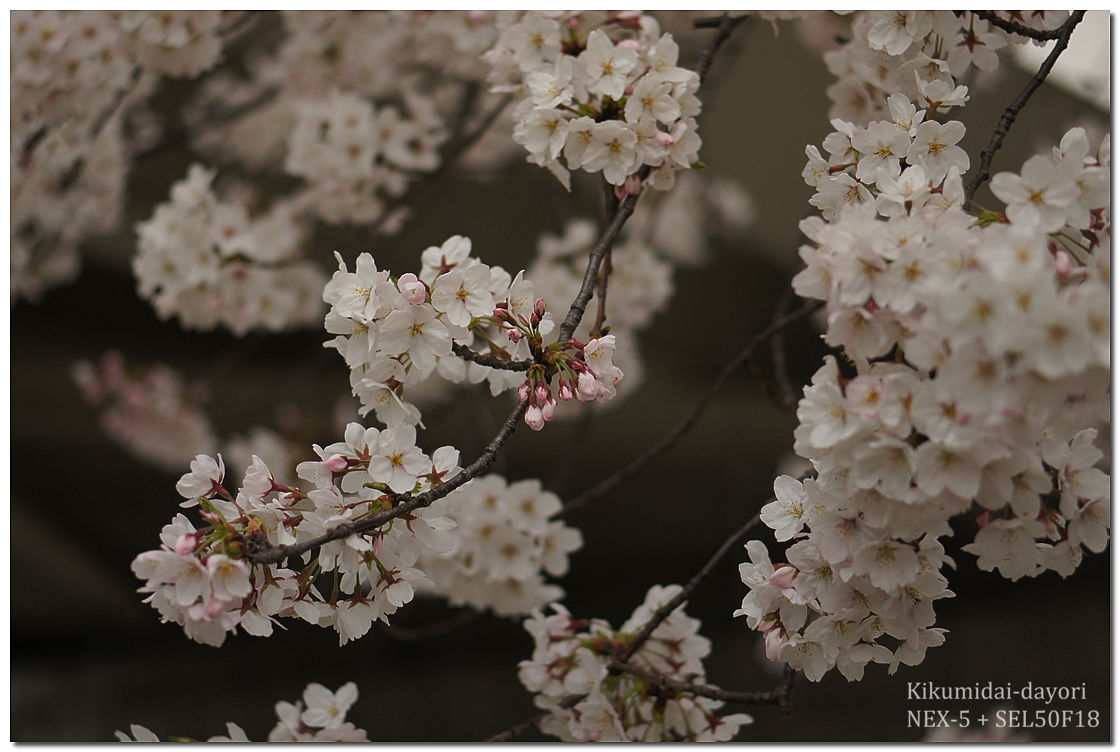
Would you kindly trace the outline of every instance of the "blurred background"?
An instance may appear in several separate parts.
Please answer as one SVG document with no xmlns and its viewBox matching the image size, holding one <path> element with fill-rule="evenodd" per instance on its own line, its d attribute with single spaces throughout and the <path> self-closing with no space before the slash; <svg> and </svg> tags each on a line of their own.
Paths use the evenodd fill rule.
<svg viewBox="0 0 1120 752">
<path fill-rule="evenodd" d="M 183 146 L 136 164 L 129 178 L 128 215 L 119 232 L 86 244 L 81 278 L 11 309 L 11 738 L 16 741 L 109 741 L 115 731 L 137 722 L 160 734 L 205 738 L 235 720 L 254 738 L 263 740 L 274 723 L 273 702 L 297 699 L 306 683 L 357 683 L 362 696 L 347 717 L 376 741 L 461 741 L 482 739 L 534 715 L 531 698 L 516 679 L 516 662 L 529 657 L 532 641 L 518 622 L 486 614 L 442 635 L 420 640 L 410 630 L 457 620 L 461 612 L 436 599 L 421 599 L 399 612 L 393 625 L 339 649 L 336 633 L 297 622 L 267 640 L 237 635 L 218 650 L 193 643 L 141 602 L 129 564 L 177 510 L 176 472 L 154 469 L 108 439 L 71 378 L 72 365 L 116 348 L 136 367 L 161 362 L 206 385 L 206 411 L 223 437 L 274 423 L 282 412 L 305 443 L 335 441 L 335 400 L 349 391 L 346 369 L 318 331 L 276 335 L 185 332 L 137 297 L 128 261 L 135 248 L 134 224 L 147 218 L 196 157 Z M 833 79 L 791 25 L 744 24 L 718 58 L 703 92 L 702 158 L 714 176 L 740 183 L 754 202 L 754 220 L 741 241 L 713 240 L 707 265 L 677 269 L 673 302 L 642 335 L 645 380 L 627 398 L 587 419 L 557 422 L 538 434 L 517 432 L 497 469 L 513 479 L 537 477 L 562 497 L 578 493 L 645 449 L 689 412 L 722 367 L 769 320 L 798 265 L 798 220 L 810 213 L 810 190 L 800 178 L 805 147 L 828 134 L 826 88 Z M 906 682 L 1086 685 L 1088 699 L 1074 708 L 1102 712 L 1100 728 L 1032 731 L 1036 741 L 1110 740 L 1110 553 L 1088 557 L 1068 582 L 1053 574 L 1013 584 L 978 569 L 957 538 L 944 543 L 959 565 L 949 576 L 956 598 L 938 602 L 939 626 L 949 629 L 947 644 L 892 677 L 873 665 L 861 683 L 849 684 L 833 672 L 821 684 L 797 683 L 792 718 L 780 719 L 775 708 L 749 708 L 756 721 L 739 736 L 740 741 L 918 741 L 925 732 L 907 726 L 907 710 L 945 707 L 906 700 Z M 769 499 L 775 470 L 790 454 L 795 411 L 777 405 L 772 352 L 765 347 L 675 449 L 610 495 L 570 516 L 586 539 L 562 584 L 570 612 L 622 623 L 653 585 L 688 581 L 727 536 Z M 413 269 L 422 249 L 456 233 L 469 236 L 482 259 L 516 271 L 529 263 L 541 231 L 560 232 L 568 217 L 601 215 L 601 196 L 591 182 L 577 181 L 570 195 L 541 169 L 515 160 L 508 170 L 482 183 L 463 173 L 445 175 L 398 236 L 369 245 L 360 231 L 317 233 L 324 269 L 334 268 L 329 251 L 374 252 L 380 268 Z M 730 616 L 745 594 L 733 553 L 687 607 L 713 643 L 707 680 L 732 690 L 766 690 L 778 681 L 756 635 Z M 1093 143 L 1108 129 L 1108 109 L 1072 91 L 1047 84 L 1030 102 L 995 161 L 995 170 L 1017 169 L 1028 154 L 1055 143 L 1072 124 L 1086 125 Z M 471 459 L 500 423 L 510 403 L 475 391 L 425 410 L 425 446 L 455 444 Z M 975 81 L 972 103 L 960 115 L 970 131 L 962 145 L 975 160 L 1004 108 L 1031 75 L 1006 64 L 994 76 Z M 790 380 L 799 387 L 817 368 L 825 349 L 809 322 L 790 329 L 784 344 Z M 708 35 L 662 14 L 682 44 L 682 65 L 694 60 Z M 171 116 L 189 92 L 191 83 L 167 84 L 156 96 Z M 989 710 L 988 703 L 951 703 L 951 709 Z M 1095 68 L 1107 71 L 1107 42 Z"/>
</svg>

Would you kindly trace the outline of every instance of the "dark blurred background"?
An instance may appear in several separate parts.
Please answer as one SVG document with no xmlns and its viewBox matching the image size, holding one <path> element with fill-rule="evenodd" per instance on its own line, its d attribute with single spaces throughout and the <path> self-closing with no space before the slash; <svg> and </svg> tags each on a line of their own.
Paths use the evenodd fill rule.
<svg viewBox="0 0 1120 752">
<path fill-rule="evenodd" d="M 362 695 L 348 717 L 377 741 L 482 739 L 534 715 L 531 697 L 516 679 L 516 663 L 530 655 L 531 639 L 518 623 L 487 614 L 441 637 L 410 642 L 378 630 L 341 649 L 334 632 L 298 623 L 266 640 L 238 635 L 219 649 L 194 644 L 140 601 L 128 564 L 138 552 L 155 546 L 159 529 L 177 512 L 176 474 L 154 470 L 108 440 L 69 377 L 72 363 L 117 347 L 135 366 L 160 361 L 211 385 L 207 410 L 222 436 L 273 422 L 277 402 L 294 402 L 308 415 L 329 415 L 338 394 L 348 392 L 345 368 L 318 331 L 276 336 L 185 332 L 139 300 L 127 262 L 136 241 L 129 227 L 149 216 L 193 158 L 182 149 L 138 165 L 129 179 L 132 198 L 121 233 L 89 243 L 80 280 L 48 292 L 39 304 L 16 303 L 11 312 L 12 403 L 11 444 L 11 739 L 18 741 L 106 741 L 133 721 L 161 734 L 205 738 L 235 720 L 254 738 L 263 740 L 274 723 L 273 702 L 296 699 L 311 680 L 333 688 L 353 679 Z M 788 24 L 777 37 L 767 23 L 744 26 L 717 59 L 701 119 L 702 157 L 716 176 L 741 181 L 758 211 L 744 243 L 716 243 L 708 266 L 677 271 L 671 307 L 642 335 L 646 380 L 626 401 L 597 415 L 585 434 L 578 420 L 553 424 L 540 434 L 518 431 L 503 461 L 511 478 L 538 477 L 562 495 L 576 493 L 639 453 L 687 413 L 727 360 L 769 320 L 797 265 L 798 219 L 808 214 L 810 191 L 800 178 L 805 143 L 819 144 L 828 131 L 824 90 L 833 81 L 816 54 L 802 47 Z M 945 544 L 960 566 L 948 575 L 957 598 L 938 602 L 939 624 L 951 632 L 919 668 L 902 667 L 893 678 L 874 665 L 863 682 L 850 685 L 833 671 L 821 684 L 797 683 L 793 717 L 781 720 L 774 708 L 755 708 L 740 740 L 919 740 L 924 731 L 907 726 L 907 709 L 989 710 L 989 703 L 916 703 L 906 699 L 906 682 L 1086 685 L 1088 701 L 1059 707 L 1101 711 L 1100 728 L 1033 731 L 1039 741 L 1110 740 L 1110 554 L 1090 556 L 1068 582 L 1052 574 L 1015 584 L 976 569 L 973 558 L 958 549 L 974 532 L 962 521 L 959 535 Z M 769 497 L 776 466 L 790 452 L 795 416 L 772 401 L 771 357 L 767 349 L 726 391 L 679 446 L 610 496 L 571 515 L 586 539 L 562 583 L 571 612 L 622 623 L 652 585 L 687 581 L 726 537 Z M 599 216 L 600 195 L 585 181 L 569 196 L 541 169 L 518 163 L 498 179 L 480 184 L 458 175 L 447 176 L 401 235 L 368 248 L 354 233 L 319 236 L 325 269 L 329 250 L 374 251 L 380 268 L 412 268 L 421 249 L 456 233 L 470 236 L 483 259 L 515 270 L 527 265 L 541 231 L 558 231 L 568 216 Z M 735 553 L 687 607 L 713 642 L 707 679 L 728 689 L 765 690 L 777 681 L 755 634 L 730 616 L 746 593 L 735 567 L 746 555 Z M 1056 142 L 1069 126 L 1091 120 L 1103 133 L 1107 115 L 1048 85 L 1029 104 L 996 160 L 995 169 L 1017 169 L 1028 152 Z M 469 459 L 506 413 L 507 403 L 475 395 L 426 414 L 425 446 L 455 443 Z M 1005 107 L 1029 76 L 1006 64 L 999 78 L 978 82 L 964 114 L 973 163 Z M 785 337 L 790 375 L 796 385 L 807 382 L 825 350 L 807 323 Z M 393 623 L 413 628 L 442 622 L 459 613 L 440 601 L 422 599 L 399 612 Z M 706 35 L 691 31 L 681 61 L 693 60 Z M 720 336 L 697 336 L 698 311 L 719 328 Z M 327 419 L 306 440 L 324 442 L 337 439 Z M 179 90 L 160 93 L 174 107 Z"/>
</svg>

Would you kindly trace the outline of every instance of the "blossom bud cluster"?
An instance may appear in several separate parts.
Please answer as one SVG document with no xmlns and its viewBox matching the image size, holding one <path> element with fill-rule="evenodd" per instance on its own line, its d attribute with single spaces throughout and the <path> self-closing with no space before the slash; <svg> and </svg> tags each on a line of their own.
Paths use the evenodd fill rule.
<svg viewBox="0 0 1120 752">
<path fill-rule="evenodd" d="M 317 266 L 299 255 L 307 224 L 306 212 L 296 202 L 280 201 L 259 217 L 251 218 L 243 204 L 218 199 L 211 186 L 216 173 L 197 164 L 192 166 L 186 178 L 172 187 L 170 202 L 159 205 L 150 219 L 138 225 L 138 247 L 132 263 L 140 295 L 150 300 L 161 318 L 177 317 L 185 328 L 212 329 L 222 324 L 240 336 L 255 328 L 275 331 L 307 325 L 320 319 L 322 307 L 319 298 L 325 278 Z"/>
<path fill-rule="evenodd" d="M 671 35 L 662 33 L 655 18 L 635 12 L 608 13 L 594 12 L 529 12 L 504 29 L 495 47 L 485 55 L 492 68 L 493 91 L 513 92 L 519 99 L 515 112 L 514 139 L 528 150 L 528 161 L 548 168 L 565 186 L 569 186 L 571 169 L 603 174 L 604 180 L 629 194 L 640 189 L 639 171 L 643 166 L 653 169 L 648 182 L 655 188 L 665 190 L 673 185 L 676 171 L 693 167 L 701 144 L 695 119 L 700 111 L 698 74 L 677 66 L 679 50 Z"/>
<path fill-rule="evenodd" d="M 72 374 L 86 402 L 101 409 L 99 420 L 103 431 L 133 454 L 163 469 L 179 469 L 200 451 L 210 452 L 219 445 L 213 426 L 201 406 L 204 396 L 201 384 L 186 385 L 179 374 L 161 363 L 138 374 L 129 373 L 122 355 L 116 351 L 106 352 L 97 365 L 84 360 L 74 365 Z"/>
<path fill-rule="evenodd" d="M 428 576 L 415 566 L 423 550 L 442 554 L 451 550 L 454 521 L 422 507 L 375 528 L 322 544 L 315 557 L 305 552 L 300 572 L 273 564 L 254 565 L 245 557 L 246 545 L 299 543 L 391 508 L 400 494 L 424 492 L 459 473 L 457 449 L 442 447 L 429 456 L 415 445 L 415 428 L 405 424 L 379 431 L 353 423 L 346 428 L 344 441 L 315 449 L 319 460 L 299 463 L 296 475 L 311 486 L 308 490 L 278 483 L 266 464 L 255 456 L 235 494 L 226 489 L 223 458 L 198 455 L 176 486 L 185 507 L 200 506 L 205 525 L 198 529 L 181 513 L 162 531 L 160 549 L 140 554 L 133 562 L 133 572 L 146 583 L 140 590 L 150 594 L 147 600 L 165 620 L 179 623 L 193 640 L 219 646 L 238 626 L 251 635 L 269 636 L 276 618 L 296 617 L 337 631 L 342 645 L 367 633 L 374 620 L 384 620 L 413 598 L 417 586 L 432 586 Z M 320 575 L 331 575 L 329 594 L 323 595 L 315 584 Z"/>
<path fill-rule="evenodd" d="M 930 120 L 937 111 L 963 104 L 968 99 L 967 88 L 957 83 L 973 68 L 986 72 L 994 71 L 999 65 L 998 51 L 1010 44 L 1026 44 L 1030 39 L 1003 31 L 968 11 L 882 11 L 861 12 L 853 15 L 847 42 L 823 55 L 830 72 L 839 79 L 825 92 L 833 103 L 828 116 L 862 124 L 889 116 L 883 102 L 891 93 L 899 93 L 927 108 Z M 999 11 L 1004 17 L 1038 30 L 1054 30 L 1068 18 L 1069 11 L 1039 11 L 1024 15 L 1017 12 Z"/>
<path fill-rule="evenodd" d="M 799 296 L 827 301 L 827 343 L 842 349 L 853 367 L 842 370 L 830 355 L 799 402 L 794 451 L 812 462 L 817 478 L 800 482 L 786 475 L 775 481 L 775 500 L 760 513 L 779 541 L 797 540 L 774 566 L 761 542 L 748 545 L 751 561 L 740 569 L 750 592 L 739 611 L 751 627 L 765 633 L 768 656 L 803 670 L 814 681 L 835 665 L 849 680 L 861 679 L 866 662 L 915 665 L 945 637 L 934 625 L 933 601 L 951 595 L 939 570 L 949 560 L 937 538 L 952 534 L 948 521 L 977 507 L 973 540 L 961 548 L 977 556 L 979 568 L 1013 580 L 1053 570 L 1063 577 L 1073 573 L 1086 549 L 1099 553 L 1107 546 L 1110 504 L 1108 475 L 1097 467 L 1104 453 L 1094 443 L 1109 417 L 1110 277 L 1109 149 L 1107 140 L 1095 154 L 1080 128 L 1068 132 L 1052 154 L 1032 157 L 1019 173 L 996 174 L 991 190 L 1008 204 L 1005 213 L 966 209 L 955 168 L 934 181 L 926 164 L 912 165 L 896 179 L 879 175 L 864 201 L 801 225 L 811 243 L 800 250 L 807 267 L 793 281 Z"/>
<path fill-rule="evenodd" d="M 561 604 L 553 603 L 549 615 L 538 611 L 524 623 L 535 643 L 532 657 L 519 664 L 519 679 L 535 696 L 535 705 L 548 713 L 539 723 L 541 730 L 565 741 L 728 741 L 752 718 L 746 714 L 716 715 L 723 703 L 709 698 L 661 686 L 648 678 L 609 670 L 614 656 L 626 648 L 658 609 L 681 591 L 680 585 L 651 587 L 644 602 L 617 631 L 602 619 L 582 620 L 574 618 Z M 678 608 L 656 627 L 649 639 L 630 657 L 628 664 L 654 675 L 681 682 L 704 683 L 705 672 L 702 661 L 710 651 L 710 641 L 698 634 L 700 623 Z"/>
<path fill-rule="evenodd" d="M 582 536 L 579 531 L 553 518 L 562 508 L 556 495 L 542 489 L 540 481 L 533 479 L 509 483 L 500 476 L 491 474 L 474 479 L 451 493 L 441 502 L 440 513 L 455 522 L 453 551 L 441 554 L 423 553 L 417 566 L 429 574 L 435 593 L 445 597 L 454 605 L 464 605 L 480 610 L 488 608 L 501 616 L 524 615 L 564 597 L 561 587 L 544 582 L 543 572 L 558 578 L 568 572 L 568 555 L 582 547 Z"/>
<path fill-rule="evenodd" d="M 362 406 L 362 415 L 374 410 L 383 423 L 420 423 L 420 410 L 406 398 L 406 388 L 425 382 L 434 372 L 452 383 L 488 381 L 493 395 L 521 386 L 521 400 L 531 400 L 525 420 L 537 429 L 546 421 L 542 410 L 556 407 L 539 362 L 526 380 L 522 371 L 495 368 L 453 355 L 454 345 L 469 347 L 478 339 L 489 344 L 488 355 L 503 360 L 528 360 L 540 356 L 576 380 L 576 373 L 587 373 L 580 399 L 609 398 L 622 373 L 610 363 L 612 341 L 554 343 L 544 352 L 543 339 L 554 330 L 552 315 L 522 271 L 514 277 L 500 267 L 490 267 L 471 255 L 471 240 L 455 235 L 440 245 L 424 250 L 420 274 L 407 273 L 393 279 L 388 271 L 378 269 L 368 252 L 358 256 L 353 273 L 339 256 L 339 268 L 323 291 L 323 298 L 331 307 L 324 322 L 327 332 L 337 335 L 325 345 L 337 349 L 351 370 L 351 385 Z M 589 350 L 595 365 L 585 359 Z"/>
<path fill-rule="evenodd" d="M 346 719 L 346 715 L 358 698 L 358 691 L 354 682 L 349 682 L 334 692 L 317 683 L 308 684 L 303 693 L 302 699 L 292 703 L 281 701 L 275 704 L 277 723 L 268 736 L 269 742 L 368 742 L 367 732 L 356 727 Z M 117 730 L 116 735 L 121 742 L 160 742 L 158 735 L 138 724 L 131 724 L 129 734 Z M 234 742 L 247 743 L 252 741 L 237 723 L 227 722 L 227 734 L 208 737 L 207 742 Z"/>
</svg>

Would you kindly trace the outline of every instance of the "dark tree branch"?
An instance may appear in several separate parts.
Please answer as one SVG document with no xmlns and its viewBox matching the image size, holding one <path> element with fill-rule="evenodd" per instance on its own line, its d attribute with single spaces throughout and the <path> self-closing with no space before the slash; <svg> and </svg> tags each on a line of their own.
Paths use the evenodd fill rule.
<svg viewBox="0 0 1120 752">
<path fill-rule="evenodd" d="M 543 719 L 550 715 L 551 711 L 545 711 L 524 722 L 518 724 L 504 731 L 487 738 L 485 742 L 507 742 L 512 741 L 522 734 L 537 726 Z M 575 694 L 567 697 L 559 703 L 559 707 L 563 709 L 571 708 L 585 698 L 587 694 Z"/>
<path fill-rule="evenodd" d="M 1019 95 L 1004 111 L 987 147 L 983 150 L 977 172 L 964 189 L 966 202 L 971 202 L 976 192 L 983 183 L 989 179 L 992 160 L 1018 115 L 1033 94 L 1044 82 L 1058 58 L 1066 48 L 1074 29 L 1083 18 L 1086 11 L 1082 10 L 1073 12 L 1068 20 L 1057 30 L 1059 34 L 1055 46 L 1037 72 Z"/>
<path fill-rule="evenodd" d="M 785 408 L 792 407 L 797 401 L 796 391 L 790 380 L 786 360 L 785 338 L 782 331 L 776 331 L 771 340 L 771 346 L 775 384 L 777 384 L 779 404 Z M 776 307 L 774 321 L 776 322 L 786 315 L 795 297 L 792 287 L 787 287 L 780 298 Z"/>
<path fill-rule="evenodd" d="M 591 252 L 581 287 L 559 330 L 558 341 L 565 341 L 571 339 L 582 318 L 595 288 L 601 263 L 612 247 L 623 226 L 633 212 L 641 193 L 627 195 L 616 207 L 607 227 Z M 742 18 L 732 18 L 724 13 L 718 32 L 699 57 L 695 70 L 702 82 L 715 56 Z M 645 165 L 637 173 L 640 181 L 644 181 L 651 172 L 650 166 Z"/>
<path fill-rule="evenodd" d="M 754 336 L 747 344 L 725 367 L 717 379 L 688 415 L 665 436 L 638 457 L 594 486 L 573 498 L 565 506 L 562 513 L 565 515 L 609 493 L 648 464 L 672 448 L 696 423 L 704 411 L 723 389 L 731 378 L 753 355 L 757 348 L 769 338 L 797 321 L 801 320 L 820 308 L 823 303 L 819 301 L 812 301 L 797 310 L 776 319 L 765 329 Z"/>
<path fill-rule="evenodd" d="M 628 195 L 619 203 L 610 221 L 592 250 L 580 289 L 570 308 L 559 330 L 558 341 L 562 342 L 571 339 L 583 316 L 596 287 L 600 265 L 605 255 L 612 247 L 623 227 L 633 212 L 641 193 Z M 639 176 L 643 181 L 651 171 L 648 165 L 639 170 Z"/>
<path fill-rule="evenodd" d="M 781 683 L 772 690 L 747 692 L 725 690 L 713 685 L 695 683 L 678 680 L 614 658 L 609 665 L 611 670 L 638 677 L 667 690 L 680 694 L 697 695 L 724 702 L 741 705 L 777 705 L 783 708 L 783 715 L 789 714 L 783 707 L 788 706 L 787 675 L 795 673 L 788 666 Z M 788 683 L 792 687 L 792 679 Z"/>
<path fill-rule="evenodd" d="M 715 56 L 724 43 L 728 40 L 736 27 L 745 20 L 746 16 L 732 17 L 725 12 L 719 19 L 717 33 L 708 46 L 701 54 L 695 69 L 702 83 L 703 82 L 713 61 Z M 700 29 L 698 22 L 694 23 Z"/>
<path fill-rule="evenodd" d="M 280 95 L 279 89 L 272 87 L 263 90 L 257 95 L 210 118 L 193 129 L 182 126 L 169 131 L 157 142 L 139 150 L 132 155 L 135 160 L 142 160 L 167 149 L 179 146 L 212 131 L 228 125 L 273 103 Z"/>
<path fill-rule="evenodd" d="M 506 419 L 495 436 L 476 460 L 452 478 L 419 495 L 400 495 L 396 497 L 394 506 L 390 509 L 337 526 L 322 535 L 299 543 L 274 546 L 263 536 L 245 539 L 246 559 L 255 564 L 267 564 L 278 563 L 290 557 L 299 555 L 330 542 L 375 529 L 394 519 L 401 517 L 417 509 L 425 508 L 489 469 L 523 416 L 528 405 L 528 401 L 521 401 Z"/>
<path fill-rule="evenodd" d="M 478 353 L 467 346 L 459 343 L 453 343 L 452 348 L 453 353 L 462 359 L 500 370 L 519 371 L 527 371 L 534 361 L 530 359 L 520 360 L 513 360 L 497 356 Z"/>
<path fill-rule="evenodd" d="M 957 15 L 967 12 L 1005 31 L 1039 41 L 1049 41 L 1060 38 L 1062 32 L 1062 27 L 1052 30 L 1040 30 L 1029 27 L 1013 20 L 1003 18 L 993 11 L 974 10 L 970 11 L 956 11 Z"/>
<path fill-rule="evenodd" d="M 715 567 L 741 539 L 753 530 L 760 522 L 759 514 L 755 513 L 749 521 L 731 535 L 693 578 L 682 589 L 679 593 L 656 610 L 649 620 L 628 644 L 615 658 L 625 664 L 650 638 L 658 626 L 676 609 L 686 602 L 699 587 L 708 578 Z"/>
</svg>

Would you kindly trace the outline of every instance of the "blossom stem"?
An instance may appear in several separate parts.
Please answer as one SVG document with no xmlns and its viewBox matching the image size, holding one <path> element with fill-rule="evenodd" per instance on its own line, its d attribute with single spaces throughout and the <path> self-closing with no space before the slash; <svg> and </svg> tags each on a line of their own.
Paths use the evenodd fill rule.
<svg viewBox="0 0 1120 752">
<path fill-rule="evenodd" d="M 747 522 L 730 536 L 692 579 L 683 587 L 679 593 L 657 609 L 642 628 L 628 644 L 615 658 L 625 664 L 650 638 L 658 626 L 676 609 L 686 602 L 697 589 L 704 583 L 716 566 L 731 550 L 737 543 L 761 522 L 757 512 Z"/>
<path fill-rule="evenodd" d="M 792 677 L 796 674 L 787 667 L 781 683 L 772 690 L 747 692 L 725 690 L 711 685 L 688 682 L 672 678 L 617 659 L 611 660 L 610 669 L 616 671 L 640 678 L 663 689 L 678 693 L 696 695 L 720 701 L 743 705 L 772 705 L 787 706 L 789 691 L 783 691 L 787 684 L 792 685 Z"/>
<path fill-rule="evenodd" d="M 1062 31 L 1062 27 L 1052 30 L 1042 30 L 1034 29 L 1012 20 L 1000 17 L 993 11 L 973 10 L 969 12 L 974 16 L 986 21 L 992 25 L 1005 31 L 1039 41 L 1048 41 L 1060 38 Z"/>
<path fill-rule="evenodd" d="M 484 448 L 477 459 L 452 478 L 420 495 L 401 495 L 393 508 L 355 521 L 341 524 L 314 538 L 298 543 L 283 545 L 271 545 L 264 536 L 246 539 L 245 546 L 246 558 L 254 564 L 267 564 L 278 563 L 292 556 L 296 556 L 333 541 L 378 528 L 392 520 L 403 516 L 417 509 L 425 508 L 489 469 L 522 418 L 527 407 L 528 402 L 519 402 L 503 423 L 496 435 Z"/>
<path fill-rule="evenodd" d="M 565 515 L 609 493 L 648 464 L 669 450 L 694 426 L 710 403 L 717 397 L 732 377 L 753 355 L 757 348 L 774 335 L 819 309 L 823 303 L 819 301 L 812 301 L 792 312 L 777 318 L 766 328 L 754 336 L 740 352 L 729 361 L 717 379 L 692 410 L 666 435 L 642 454 L 594 486 L 573 498 L 565 506 L 561 514 Z"/>
<path fill-rule="evenodd" d="M 1058 30 L 1057 40 L 1053 49 L 1024 89 L 1005 109 L 987 147 L 982 152 L 977 172 L 965 188 L 965 200 L 970 203 L 978 188 L 990 178 L 991 164 L 995 154 L 1001 146 L 1018 114 L 1028 102 L 1030 98 L 1046 79 L 1058 58 L 1067 47 L 1073 31 L 1083 18 L 1086 10 L 1073 11 L 1071 16 Z"/>
<path fill-rule="evenodd" d="M 453 353 L 463 359 L 496 369 L 514 371 L 525 371 L 535 362 L 531 359 L 515 360 L 503 359 L 497 356 L 478 353 L 465 345 L 458 343 L 453 343 L 452 347 Z"/>
</svg>

